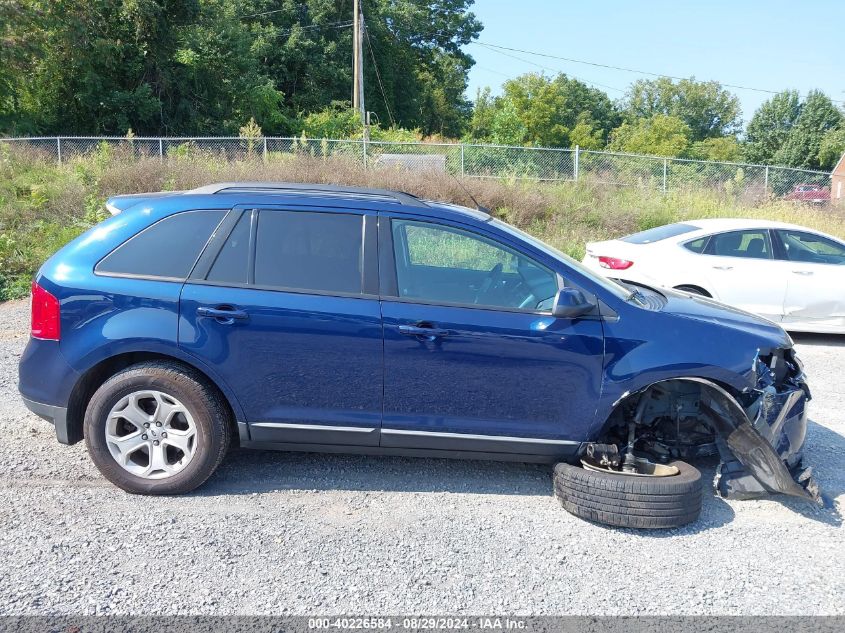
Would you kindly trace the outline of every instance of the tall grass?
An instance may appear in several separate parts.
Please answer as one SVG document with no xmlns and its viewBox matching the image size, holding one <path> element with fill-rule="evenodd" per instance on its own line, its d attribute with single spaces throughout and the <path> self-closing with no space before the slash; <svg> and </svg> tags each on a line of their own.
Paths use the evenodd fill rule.
<svg viewBox="0 0 845 633">
<path fill-rule="evenodd" d="M 394 169 L 364 169 L 353 160 L 287 155 L 263 163 L 259 160 L 233 162 L 210 156 L 187 156 L 164 159 L 126 159 L 106 149 L 87 157 L 59 166 L 36 155 L 8 151 L 0 146 L 0 255 L 0 300 L 25 296 L 31 276 L 46 258 L 75 236 L 105 217 L 104 203 L 107 196 L 123 193 L 187 189 L 217 181 L 276 181 L 330 183 L 403 190 L 424 198 L 473 206 L 471 199 L 453 177 L 444 174 L 416 173 Z M 585 242 L 607 239 L 671 222 L 701 218 L 738 217 L 780 220 L 810 227 L 845 238 L 845 213 L 840 209 L 806 207 L 778 200 L 747 201 L 725 191 L 696 189 L 673 191 L 666 194 L 650 190 L 604 185 L 593 182 L 546 184 L 521 181 L 464 179 L 463 183 L 480 203 L 502 218 L 579 259 L 583 256 Z"/>
</svg>

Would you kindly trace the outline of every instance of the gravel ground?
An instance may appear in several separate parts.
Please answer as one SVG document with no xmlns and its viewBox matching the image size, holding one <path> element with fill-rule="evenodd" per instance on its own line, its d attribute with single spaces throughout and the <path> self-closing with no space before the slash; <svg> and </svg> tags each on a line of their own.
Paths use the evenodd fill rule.
<svg viewBox="0 0 845 633">
<path fill-rule="evenodd" d="M 0 614 L 373 614 L 450 613 L 477 614 L 845 614 L 845 532 L 841 518 L 845 496 L 845 337 L 803 336 L 796 341 L 814 392 L 806 453 L 828 498 L 828 508 L 818 509 L 793 500 L 727 502 L 707 495 L 700 521 L 681 529 L 651 533 L 602 528 L 567 514 L 551 495 L 550 468 L 537 465 L 235 451 L 217 474 L 198 492 L 182 498 L 148 498 L 124 494 L 101 478 L 87 457 L 83 444 L 67 447 L 57 444 L 50 425 L 25 411 L 16 391 L 17 361 L 26 342 L 28 311 L 26 302 L 0 304 Z"/>
</svg>

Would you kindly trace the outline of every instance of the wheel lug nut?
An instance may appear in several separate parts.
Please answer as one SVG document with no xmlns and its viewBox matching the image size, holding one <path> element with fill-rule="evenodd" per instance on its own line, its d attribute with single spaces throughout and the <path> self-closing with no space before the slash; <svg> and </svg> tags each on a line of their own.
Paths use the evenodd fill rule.
<svg viewBox="0 0 845 633">
<path fill-rule="evenodd" d="M 148 435 L 147 434 L 143 434 L 142 437 L 143 440 L 147 440 L 148 439 Z"/>
<path fill-rule="evenodd" d="M 144 428 L 149 428 L 150 426 L 151 425 L 147 422 L 146 422 L 143 424 Z"/>
<path fill-rule="evenodd" d="M 162 432 L 161 436 L 163 437 L 161 438 L 165 438 L 167 437 L 167 433 L 166 432 Z"/>
<path fill-rule="evenodd" d="M 156 422 L 156 426 L 159 427 L 163 426 L 162 425 L 162 423 L 160 422 Z"/>
<path fill-rule="evenodd" d="M 157 440 L 155 440 L 154 443 L 155 446 L 157 446 L 161 443 Z"/>
</svg>

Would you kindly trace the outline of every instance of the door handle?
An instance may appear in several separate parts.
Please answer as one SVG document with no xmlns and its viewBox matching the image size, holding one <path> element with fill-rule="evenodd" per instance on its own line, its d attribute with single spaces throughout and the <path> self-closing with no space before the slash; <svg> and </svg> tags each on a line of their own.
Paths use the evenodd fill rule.
<svg viewBox="0 0 845 633">
<path fill-rule="evenodd" d="M 808 276 L 813 275 L 813 271 L 801 270 L 793 270 L 792 273 L 804 276 Z"/>
<path fill-rule="evenodd" d="M 713 268 L 719 270 L 732 270 L 734 266 L 724 265 L 714 265 Z"/>
<path fill-rule="evenodd" d="M 219 322 L 225 324 L 231 324 L 237 321 L 243 321 L 248 319 L 248 315 L 245 311 L 229 307 L 211 308 L 205 306 L 197 308 L 196 314 L 200 317 L 214 318 Z"/>
<path fill-rule="evenodd" d="M 431 327 L 404 325 L 400 325 L 398 328 L 400 334 L 417 337 L 431 341 L 449 335 L 447 330 Z"/>
</svg>

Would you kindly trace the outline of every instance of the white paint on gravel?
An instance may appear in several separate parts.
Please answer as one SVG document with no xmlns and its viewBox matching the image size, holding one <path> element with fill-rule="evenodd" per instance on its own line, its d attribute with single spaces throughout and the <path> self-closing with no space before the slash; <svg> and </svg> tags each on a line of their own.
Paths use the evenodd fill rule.
<svg viewBox="0 0 845 633">
<path fill-rule="evenodd" d="M 803 336 L 796 342 L 814 393 L 806 455 L 832 505 L 823 510 L 792 500 L 726 502 L 707 495 L 700 521 L 681 529 L 657 532 L 610 529 L 587 523 L 566 513 L 552 496 L 548 467 L 534 465 L 237 451 L 228 457 L 218 473 L 198 492 L 182 498 L 153 498 L 127 495 L 105 482 L 88 459 L 82 443 L 69 448 L 56 442 L 50 425 L 26 411 L 16 392 L 17 363 L 29 330 L 27 302 L 10 302 L 0 306 L 0 614 L 410 614 L 414 613 L 621 614 L 845 614 L 845 531 L 841 519 L 845 489 L 845 337 Z"/>
</svg>

